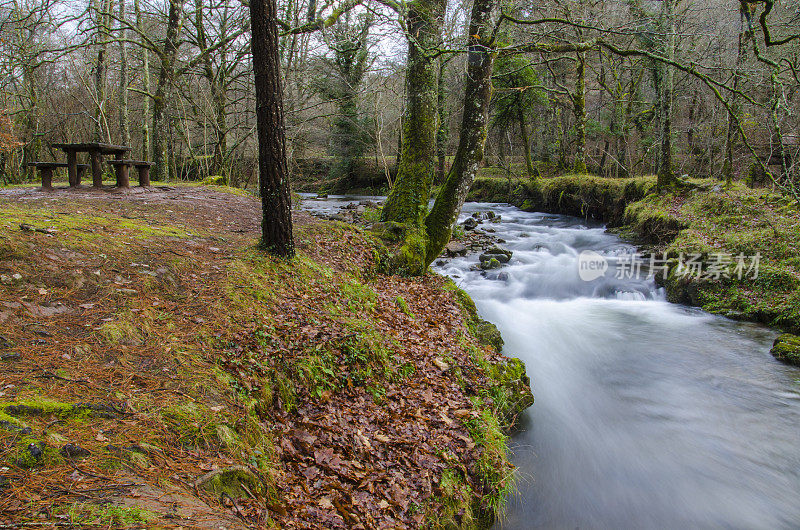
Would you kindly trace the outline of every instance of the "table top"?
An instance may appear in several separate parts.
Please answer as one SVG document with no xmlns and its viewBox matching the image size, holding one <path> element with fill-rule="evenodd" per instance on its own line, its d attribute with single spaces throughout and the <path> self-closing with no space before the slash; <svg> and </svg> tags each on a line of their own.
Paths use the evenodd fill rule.
<svg viewBox="0 0 800 530">
<path fill-rule="evenodd" d="M 127 152 L 132 150 L 132 147 L 120 145 L 116 145 L 97 142 L 85 142 L 83 143 L 55 143 L 51 144 L 51 147 L 61 149 L 65 151 L 88 152 L 95 151 L 99 151 L 102 153 L 108 153 Z"/>
<path fill-rule="evenodd" d="M 110 160 L 106 162 L 111 165 L 123 165 L 144 166 L 154 166 L 155 164 L 154 162 L 134 160 Z"/>
</svg>

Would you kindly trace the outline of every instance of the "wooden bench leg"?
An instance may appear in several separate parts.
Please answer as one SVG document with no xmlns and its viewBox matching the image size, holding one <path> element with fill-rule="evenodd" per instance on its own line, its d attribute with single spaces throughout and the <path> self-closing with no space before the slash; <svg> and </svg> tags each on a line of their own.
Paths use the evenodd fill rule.
<svg viewBox="0 0 800 530">
<path fill-rule="evenodd" d="M 117 187 L 122 188 L 129 188 L 129 166 L 126 164 L 120 164 L 116 165 Z"/>
<path fill-rule="evenodd" d="M 93 181 L 93 187 L 98 188 L 102 187 L 103 177 L 102 161 L 102 157 L 101 153 L 93 150 L 90 154 L 91 165 Z"/>
<path fill-rule="evenodd" d="M 46 190 L 52 190 L 52 182 L 53 172 L 52 168 L 46 167 L 40 167 L 40 171 L 42 183 L 42 188 Z"/>
<path fill-rule="evenodd" d="M 150 175 L 149 177 L 150 170 L 150 166 L 138 166 L 139 182 L 139 186 L 150 186 Z"/>
<path fill-rule="evenodd" d="M 73 151 L 67 151 L 68 177 L 69 186 L 74 187 L 80 185 L 80 177 L 78 173 L 77 166 L 77 152 Z"/>
</svg>

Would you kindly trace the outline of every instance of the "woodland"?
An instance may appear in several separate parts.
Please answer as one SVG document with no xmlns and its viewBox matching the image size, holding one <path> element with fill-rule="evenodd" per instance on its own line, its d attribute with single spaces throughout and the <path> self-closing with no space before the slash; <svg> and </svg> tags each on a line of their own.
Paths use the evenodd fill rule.
<svg viewBox="0 0 800 530">
<path fill-rule="evenodd" d="M 783 428 L 795 421 L 800 343 L 800 22 L 800 6 L 788 0 L 471 0 L 0 0 L 0 526 L 91 528 L 485 528 L 526 526 L 531 484 L 559 484 L 524 467 L 538 412 L 554 405 L 533 402 L 538 383 L 569 389 L 546 371 L 579 350 L 590 367 L 599 354 L 582 351 L 630 301 L 632 337 L 608 339 L 614 353 L 646 335 L 630 366 L 659 344 L 660 333 L 636 331 L 653 311 L 685 311 L 663 323 L 664 338 L 684 315 L 696 315 L 710 338 L 703 352 L 729 356 L 728 339 L 760 363 L 730 362 L 741 396 L 752 390 L 765 410 L 775 404 L 775 450 L 753 451 L 756 468 L 794 473 L 776 460 L 797 451 Z M 623 248 L 663 260 L 663 275 L 638 283 L 610 282 L 591 292 L 582 282 L 549 292 L 578 276 L 578 255 L 585 233 L 612 262 Z M 722 418 L 749 427 L 753 405 L 709 413 L 719 431 L 709 463 L 731 459 Z M 752 259 L 748 275 L 734 275 L 732 257 L 715 276 L 682 272 L 686 255 L 708 263 L 718 255 Z M 600 482 L 583 518 L 565 519 L 560 526 L 615 526 L 599 509 L 615 490 Z M 741 480 L 766 499 L 785 523 L 798 508 L 796 496 Z M 698 369 L 693 358 L 673 380 L 660 371 L 639 390 L 715 372 L 716 365 Z M 691 522 L 696 526 L 749 525 L 731 508 Z M 602 315 L 577 311 L 553 323 L 563 300 L 597 303 Z M 490 323 L 518 298 L 546 304 Z M 619 461 L 620 483 L 633 488 L 640 478 Z M 586 396 L 567 399 L 576 410 L 604 402 Z M 678 391 L 641 400 L 681 405 Z M 598 415 L 608 438 L 629 432 Z M 560 332 L 559 347 L 586 338 L 567 352 L 547 342 Z M 531 337 L 516 335 L 530 315 Z M 691 407 L 729 403 L 704 397 Z M 632 515 L 622 527 L 642 527 Z M 626 376 L 628 364 L 607 371 Z M 728 385 L 713 383 L 705 397 Z"/>
</svg>

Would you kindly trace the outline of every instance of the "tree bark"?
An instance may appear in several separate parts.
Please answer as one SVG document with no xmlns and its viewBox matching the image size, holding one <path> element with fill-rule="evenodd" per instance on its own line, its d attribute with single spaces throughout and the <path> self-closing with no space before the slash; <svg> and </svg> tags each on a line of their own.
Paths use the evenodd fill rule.
<svg viewBox="0 0 800 530">
<path fill-rule="evenodd" d="M 406 80 L 406 109 L 402 124 L 402 145 L 398 173 L 393 187 L 382 210 L 382 220 L 420 226 L 427 212 L 427 206 L 435 171 L 437 119 L 437 77 L 435 53 L 441 38 L 441 26 L 446 0 L 414 0 L 408 4 L 407 26 L 408 54 Z"/>
<path fill-rule="evenodd" d="M 251 31 L 252 35 L 251 44 L 255 77 L 257 132 L 259 148 L 259 163 L 260 189 L 263 213 L 261 247 L 271 254 L 283 257 L 294 256 L 294 246 L 292 230 L 291 202 L 286 153 L 286 143 L 278 44 L 277 8 L 275 0 L 250 0 Z"/>
<path fill-rule="evenodd" d="M 437 129 L 436 140 L 437 163 L 436 180 L 438 184 L 442 183 L 445 177 L 446 157 L 446 150 L 448 137 L 447 122 L 447 103 L 444 82 L 444 78 L 446 71 L 447 59 L 440 58 L 439 63 L 437 105 L 437 109 L 439 125 Z"/>
<path fill-rule="evenodd" d="M 740 31 L 737 44 L 737 56 L 734 69 L 732 82 L 734 91 L 731 96 L 730 112 L 728 110 L 728 123 L 725 148 L 725 158 L 722 173 L 726 184 L 730 184 L 733 176 L 733 152 L 738 132 L 735 117 L 731 114 L 739 111 L 739 104 L 736 91 L 738 90 L 741 76 L 741 67 L 744 60 L 744 54 L 745 48 L 744 44 L 747 33 Z"/>
<path fill-rule="evenodd" d="M 586 52 L 577 52 L 575 92 L 573 96 L 573 109 L 576 121 L 576 149 L 574 169 L 575 173 L 586 173 L 587 169 L 586 164 L 586 126 L 587 122 L 586 107 L 586 87 L 585 76 Z"/>
<path fill-rule="evenodd" d="M 524 110 L 521 105 L 517 105 L 517 118 L 519 123 L 524 152 L 527 174 L 529 178 L 534 178 L 536 175 L 536 170 L 533 163 L 529 138 L 526 120 L 525 119 Z"/>
<path fill-rule="evenodd" d="M 208 44 L 204 26 L 203 13 L 205 8 L 202 0 L 197 0 L 195 9 L 197 38 L 199 50 L 203 57 L 203 74 L 209 84 L 214 113 L 214 128 L 215 140 L 211 171 L 212 175 L 222 175 L 227 177 L 229 172 L 225 166 L 225 162 L 227 154 L 227 135 L 228 131 L 226 111 L 227 103 L 227 96 L 225 86 L 225 69 L 224 50 L 221 51 L 220 64 L 219 68 L 215 71 L 211 55 L 208 51 Z M 219 38 L 224 40 L 227 36 L 227 19 L 224 19 Z"/>
<path fill-rule="evenodd" d="M 147 48 L 142 46 L 142 70 L 144 90 L 146 94 L 142 101 L 142 109 L 141 130 L 142 138 L 141 155 L 144 160 L 151 154 L 150 143 L 150 130 L 148 122 L 151 118 L 150 113 L 150 81 L 149 52 Z M 134 6 L 137 28 L 141 35 L 144 31 L 144 23 L 140 6 L 140 0 L 134 0 Z"/>
<path fill-rule="evenodd" d="M 659 108 L 660 139 L 659 162 L 657 177 L 657 189 L 661 190 L 670 187 L 674 187 L 679 181 L 674 173 L 672 151 L 672 121 L 674 71 L 673 67 L 664 63 L 660 63 L 655 66 L 658 78 Z M 663 0 L 662 12 L 659 18 L 659 28 L 661 32 L 662 54 L 671 61 L 675 60 L 675 25 L 673 0 Z"/>
<path fill-rule="evenodd" d="M 110 14 L 111 4 L 111 0 L 96 0 L 95 7 L 95 11 L 97 19 L 97 44 L 98 48 L 95 69 L 95 90 L 96 102 L 94 136 L 95 141 L 102 141 L 106 139 L 108 134 L 108 130 L 104 125 L 106 121 L 105 108 L 107 96 L 106 86 L 107 52 L 109 37 Z"/>
<path fill-rule="evenodd" d="M 183 0 L 169 0 L 169 7 L 168 22 L 164 46 L 160 57 L 161 62 L 157 87 L 153 100 L 152 132 L 152 160 L 155 164 L 153 168 L 153 179 L 158 180 L 165 180 L 169 173 L 168 166 L 166 138 L 168 134 L 168 125 L 164 115 L 167 104 L 167 99 L 174 77 L 175 71 L 174 64 L 179 45 L 178 36 L 183 14 Z"/>
<path fill-rule="evenodd" d="M 130 125 L 128 103 L 128 68 L 127 45 L 125 41 L 127 37 L 127 30 L 125 26 L 126 20 L 126 0 L 119 0 L 119 15 L 122 22 L 120 46 L 120 65 L 119 108 L 120 126 L 121 142 L 127 146 L 131 145 Z"/>
<path fill-rule="evenodd" d="M 491 34 L 491 20 L 496 0 L 475 0 L 472 10 L 469 30 L 467 66 L 462 122 L 458 146 L 453 164 L 432 208 L 425 221 L 427 240 L 425 259 L 426 268 L 442 251 L 450 239 L 453 225 L 457 219 L 468 192 L 481 165 L 487 134 L 489 106 L 492 88 L 491 79 L 495 55 Z"/>
</svg>

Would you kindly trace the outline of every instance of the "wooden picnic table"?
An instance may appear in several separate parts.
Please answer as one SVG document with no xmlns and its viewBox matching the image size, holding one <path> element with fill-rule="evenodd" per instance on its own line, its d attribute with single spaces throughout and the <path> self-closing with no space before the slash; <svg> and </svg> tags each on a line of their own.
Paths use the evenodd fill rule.
<svg viewBox="0 0 800 530">
<path fill-rule="evenodd" d="M 102 164 L 102 157 L 105 155 L 114 155 L 115 160 L 123 160 L 126 153 L 130 152 L 132 148 L 127 146 L 107 144 L 98 142 L 88 142 L 86 143 L 55 143 L 50 145 L 54 148 L 60 149 L 66 153 L 67 157 L 67 163 L 70 187 L 74 187 L 80 185 L 81 175 L 78 171 L 77 154 L 81 152 L 85 152 L 89 154 L 93 180 L 93 187 L 97 188 L 102 187 L 102 177 L 103 173 Z M 118 182 L 122 180 L 120 175 L 121 167 L 117 165 L 116 169 Z"/>
</svg>

